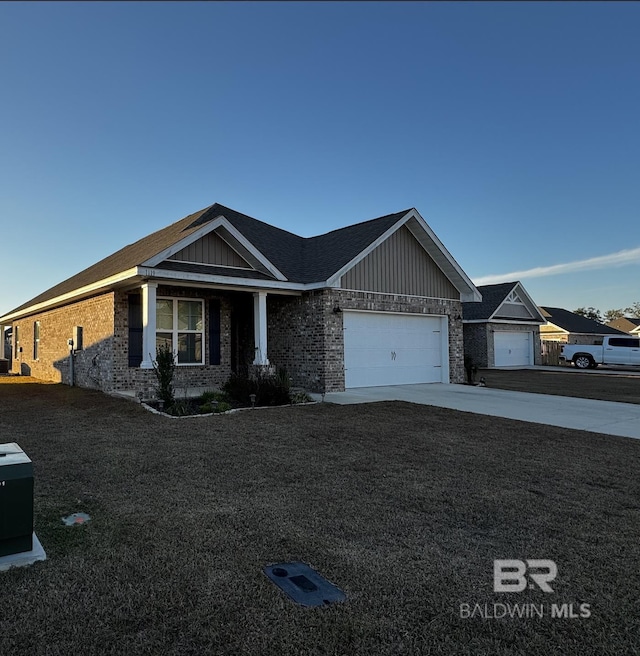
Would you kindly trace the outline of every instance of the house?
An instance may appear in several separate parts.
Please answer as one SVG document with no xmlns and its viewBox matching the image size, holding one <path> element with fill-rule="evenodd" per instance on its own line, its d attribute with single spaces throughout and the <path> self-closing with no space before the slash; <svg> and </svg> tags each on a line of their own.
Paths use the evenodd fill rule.
<svg viewBox="0 0 640 656">
<path fill-rule="evenodd" d="M 488 368 L 510 366 L 526 366 L 540 363 L 540 337 L 539 326 L 546 321 L 522 284 L 517 281 L 477 287 L 482 297 L 482 302 L 463 302 L 464 353 L 480 368 Z"/>
<path fill-rule="evenodd" d="M 169 345 L 177 356 L 177 384 L 192 387 L 217 387 L 234 372 L 246 373 L 257 367 L 284 367 L 295 385 L 311 391 L 340 391 L 351 387 L 424 382 L 459 382 L 463 381 L 462 301 L 482 300 L 478 291 L 415 208 L 339 229 L 313 238 L 303 238 L 216 203 L 127 246 L 0 317 L 0 325 L 13 325 L 13 370 L 47 380 L 71 382 L 69 340 L 75 339 L 73 366 L 75 384 L 109 391 L 154 389 L 155 381 L 153 366 L 158 345 Z"/>
<path fill-rule="evenodd" d="M 541 339 L 545 341 L 555 341 L 563 343 L 593 345 L 602 343 L 603 335 L 616 334 L 627 334 L 622 331 L 561 308 L 545 307 L 540 306 L 540 310 L 547 322 L 540 327 Z"/>
<path fill-rule="evenodd" d="M 640 318 L 632 317 L 620 317 L 620 318 L 607 322 L 605 325 L 630 334 L 636 335 L 640 334 Z"/>
</svg>

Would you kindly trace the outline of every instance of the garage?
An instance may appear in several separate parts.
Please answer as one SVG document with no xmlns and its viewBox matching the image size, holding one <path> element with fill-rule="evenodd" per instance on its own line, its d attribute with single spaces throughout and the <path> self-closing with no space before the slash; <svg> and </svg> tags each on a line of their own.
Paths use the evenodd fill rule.
<svg viewBox="0 0 640 656">
<path fill-rule="evenodd" d="M 495 367 L 506 366 L 524 366 L 533 364 L 533 333 L 530 331 L 494 331 Z"/>
<path fill-rule="evenodd" d="M 343 311 L 344 337 L 345 388 L 442 382 L 449 382 L 448 361 L 448 338 L 446 317 L 376 312 Z"/>
</svg>

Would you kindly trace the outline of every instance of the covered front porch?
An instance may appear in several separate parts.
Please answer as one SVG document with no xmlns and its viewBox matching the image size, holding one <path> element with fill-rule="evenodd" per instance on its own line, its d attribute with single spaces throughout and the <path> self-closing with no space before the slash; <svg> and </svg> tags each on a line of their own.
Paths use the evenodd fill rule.
<svg viewBox="0 0 640 656">
<path fill-rule="evenodd" d="M 232 374 L 249 375 L 255 367 L 268 367 L 279 364 L 270 358 L 269 346 L 268 309 L 275 297 L 294 296 L 261 289 L 232 289 L 228 288 L 166 284 L 161 281 L 145 281 L 141 286 L 121 292 L 116 303 L 114 375 L 114 391 L 151 396 L 156 382 L 154 368 L 159 347 L 171 348 L 176 360 L 175 385 L 177 392 L 186 395 L 197 395 L 205 389 L 219 388 Z M 120 341 L 125 345 L 124 349 L 116 348 Z"/>
</svg>

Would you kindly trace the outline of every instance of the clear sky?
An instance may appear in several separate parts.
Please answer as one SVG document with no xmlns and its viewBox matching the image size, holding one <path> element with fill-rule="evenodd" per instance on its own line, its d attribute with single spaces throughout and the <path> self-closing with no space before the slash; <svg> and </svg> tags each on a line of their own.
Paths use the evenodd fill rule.
<svg viewBox="0 0 640 656">
<path fill-rule="evenodd" d="M 640 299 L 640 4 L 624 2 L 433 2 L 157 2 L 0 2 L 0 212 L 4 282 L 0 296 L 0 315 L 125 245 L 215 202 L 307 237 L 415 206 L 476 285 L 519 278 L 538 305 L 612 309 Z"/>
</svg>

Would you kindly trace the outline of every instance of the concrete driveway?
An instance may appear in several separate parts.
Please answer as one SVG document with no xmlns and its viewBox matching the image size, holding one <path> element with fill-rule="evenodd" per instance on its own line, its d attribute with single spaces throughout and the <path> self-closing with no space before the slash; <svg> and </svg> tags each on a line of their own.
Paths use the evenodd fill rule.
<svg viewBox="0 0 640 656">
<path fill-rule="evenodd" d="M 327 393 L 323 399 L 327 402 L 341 404 L 353 404 L 397 400 L 440 407 L 549 425 L 640 439 L 640 405 L 567 397 L 538 394 L 456 384 L 419 384 L 349 389 L 345 392 Z M 312 395 L 317 400 L 321 399 L 321 395 Z"/>
</svg>

